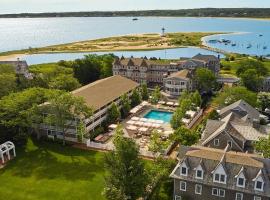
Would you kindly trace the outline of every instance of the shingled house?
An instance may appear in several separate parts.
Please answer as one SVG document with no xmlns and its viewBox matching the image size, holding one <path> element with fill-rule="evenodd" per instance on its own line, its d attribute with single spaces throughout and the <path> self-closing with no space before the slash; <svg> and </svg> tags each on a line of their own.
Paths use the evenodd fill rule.
<svg viewBox="0 0 270 200">
<path fill-rule="evenodd" d="M 25 76 L 25 77 L 30 79 L 34 77 L 31 75 L 33 74 L 29 73 L 28 66 L 27 62 L 24 60 L 17 59 L 19 60 L 15 61 L 0 61 L 0 65 L 9 65 L 13 67 L 14 67 L 15 72 L 16 74 Z"/>
<path fill-rule="evenodd" d="M 257 155 L 237 152 L 232 151 L 228 151 L 228 145 L 225 150 L 202 147 L 181 147 L 179 154 L 179 162 L 173 171 L 170 176 L 174 181 L 174 200 L 215 200 L 219 199 L 234 200 L 270 200 L 270 159 L 265 159 Z"/>
<path fill-rule="evenodd" d="M 202 134 L 202 137 L 200 141 L 200 145 L 214 148 L 223 149 L 229 144 L 231 150 L 243 152 L 247 151 L 252 152 L 253 150 L 253 143 L 264 137 L 268 137 L 268 135 L 265 131 L 260 128 L 260 113 L 254 108 L 244 101 L 240 100 L 224 108 L 219 111 L 220 120 L 207 120 L 205 129 Z"/>
<path fill-rule="evenodd" d="M 126 58 L 122 57 L 120 58 L 116 58 L 113 64 L 113 75 L 120 75 L 128 78 L 139 83 L 156 84 L 163 85 L 163 80 L 173 73 L 184 69 L 193 70 L 193 71 L 200 67 L 204 67 L 209 69 L 213 71 L 217 75 L 220 69 L 220 62 L 218 57 L 210 55 L 205 55 L 199 54 L 190 59 L 184 59 L 172 62 L 164 60 L 157 60 L 147 59 L 146 57 L 142 58 Z"/>
</svg>

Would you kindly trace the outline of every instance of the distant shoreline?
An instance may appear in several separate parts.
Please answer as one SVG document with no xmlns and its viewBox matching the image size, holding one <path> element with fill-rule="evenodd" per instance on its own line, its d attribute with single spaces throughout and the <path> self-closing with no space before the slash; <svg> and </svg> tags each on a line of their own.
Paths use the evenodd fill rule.
<svg viewBox="0 0 270 200">
<path fill-rule="evenodd" d="M 87 12 L 83 11 L 73 12 L 56 12 L 34 13 L 27 13 L 5 14 L 0 14 L 0 18 L 45 18 L 68 17 L 201 17 L 224 18 L 240 18 L 255 19 L 270 20 L 270 8 L 199 8 L 197 9 L 188 9 L 166 10 L 149 10 L 127 11 L 91 11 Z"/>
</svg>

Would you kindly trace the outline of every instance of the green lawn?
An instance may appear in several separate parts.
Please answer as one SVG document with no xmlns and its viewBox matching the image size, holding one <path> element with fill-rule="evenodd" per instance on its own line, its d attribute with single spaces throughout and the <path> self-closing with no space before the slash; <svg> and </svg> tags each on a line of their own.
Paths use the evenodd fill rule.
<svg viewBox="0 0 270 200">
<path fill-rule="evenodd" d="M 10 161 L 6 167 L 0 170 L 0 180 L 1 184 L 0 191 L 0 197 L 4 197 L 13 200 L 23 199 L 26 200 L 46 200 L 50 199 L 65 200 L 85 199 L 90 200 L 102 200 L 105 198 L 101 195 L 104 185 L 104 180 L 103 176 L 105 172 L 104 168 L 103 159 L 104 153 L 80 150 L 69 147 L 64 147 L 58 144 L 48 143 L 34 144 L 30 139 L 25 150 L 17 149 L 17 156 L 14 160 Z"/>
</svg>

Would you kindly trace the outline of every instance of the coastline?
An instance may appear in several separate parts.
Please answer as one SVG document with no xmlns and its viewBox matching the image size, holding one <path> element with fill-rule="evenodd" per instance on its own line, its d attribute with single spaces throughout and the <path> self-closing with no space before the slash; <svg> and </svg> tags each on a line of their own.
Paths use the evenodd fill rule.
<svg viewBox="0 0 270 200">
<path fill-rule="evenodd" d="M 203 38 L 215 35 L 225 34 L 231 34 L 233 33 L 205 32 L 192 32 L 188 33 L 184 32 L 179 32 L 175 33 L 166 33 L 165 37 L 159 36 L 161 35 L 157 33 L 137 34 L 131 34 L 98 39 L 92 40 L 81 41 L 70 43 L 55 45 L 44 47 L 29 49 L 9 51 L 0 53 L 0 61 L 13 59 L 14 60 L 25 55 L 40 54 L 46 54 L 69 53 L 106 52 L 125 51 L 149 51 L 166 49 L 181 48 L 195 47 L 210 50 L 207 46 L 203 44 Z M 221 53 L 219 50 L 213 50 L 216 52 Z"/>
</svg>

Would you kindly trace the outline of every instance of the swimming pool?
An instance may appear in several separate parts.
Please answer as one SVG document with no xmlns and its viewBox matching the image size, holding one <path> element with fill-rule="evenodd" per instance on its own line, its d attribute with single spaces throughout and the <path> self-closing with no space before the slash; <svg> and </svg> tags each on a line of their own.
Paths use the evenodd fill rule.
<svg viewBox="0 0 270 200">
<path fill-rule="evenodd" d="M 162 111 L 158 110 L 151 110 L 151 111 L 147 113 L 144 117 L 145 118 L 150 119 L 161 120 L 165 122 L 166 123 L 170 123 L 170 121 L 172 117 L 173 113 L 171 112 Z"/>
</svg>

